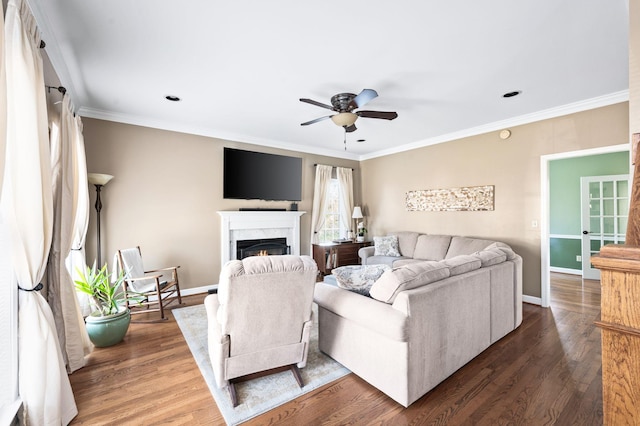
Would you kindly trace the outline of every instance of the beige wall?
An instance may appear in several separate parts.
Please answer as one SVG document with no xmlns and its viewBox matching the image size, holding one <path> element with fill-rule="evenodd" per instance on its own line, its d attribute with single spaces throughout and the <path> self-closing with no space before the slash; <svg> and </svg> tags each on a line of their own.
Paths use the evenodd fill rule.
<svg viewBox="0 0 640 426">
<path fill-rule="evenodd" d="M 369 237 L 395 231 L 412 230 L 435 234 L 448 234 L 474 236 L 500 240 L 510 244 L 524 259 L 524 295 L 541 297 L 541 285 L 540 228 L 532 228 L 532 220 L 540 221 L 540 159 L 542 155 L 628 143 L 628 103 L 622 103 L 611 106 L 511 128 L 512 137 L 502 141 L 495 132 L 365 161 L 361 163 L 363 204 L 366 209 Z M 460 187 L 495 184 L 495 210 L 488 212 L 409 212 L 405 210 L 405 193 L 410 190 Z"/>
<path fill-rule="evenodd" d="M 355 201 L 360 201 L 360 178 L 358 162 L 232 142 L 210 138 L 99 120 L 83 118 L 88 171 L 115 175 L 114 179 L 103 188 L 101 195 L 103 206 L 101 213 L 102 262 L 108 261 L 110 265 L 116 249 L 140 245 L 147 268 L 175 265 L 180 265 L 181 286 L 186 289 L 217 283 L 220 269 L 220 217 L 216 212 L 220 210 L 236 210 L 242 207 L 289 208 L 289 203 L 222 199 L 222 186 L 223 146 L 303 157 L 303 200 L 299 204 L 299 210 L 308 212 L 301 219 L 301 245 L 304 255 L 309 249 L 311 213 L 315 163 L 354 168 Z M 90 264 L 96 256 L 96 234 L 95 189 L 90 187 L 91 212 L 87 243 L 87 260 Z"/>
</svg>

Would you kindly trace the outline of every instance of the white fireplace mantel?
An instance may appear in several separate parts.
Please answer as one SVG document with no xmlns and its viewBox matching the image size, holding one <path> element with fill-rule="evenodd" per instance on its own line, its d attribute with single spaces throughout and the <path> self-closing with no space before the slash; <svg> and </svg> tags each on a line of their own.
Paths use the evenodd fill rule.
<svg viewBox="0 0 640 426">
<path fill-rule="evenodd" d="M 276 238 L 286 238 L 291 250 L 291 254 L 300 255 L 300 217 L 307 212 L 301 211 L 266 211 L 217 211 L 221 218 L 221 266 L 230 260 L 236 259 L 236 244 L 238 240 L 245 239 Z"/>
</svg>

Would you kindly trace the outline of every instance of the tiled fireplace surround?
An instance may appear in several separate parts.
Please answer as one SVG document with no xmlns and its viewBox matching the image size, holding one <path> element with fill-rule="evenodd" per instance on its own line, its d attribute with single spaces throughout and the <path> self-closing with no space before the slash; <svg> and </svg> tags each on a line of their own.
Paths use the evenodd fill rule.
<svg viewBox="0 0 640 426">
<path fill-rule="evenodd" d="M 236 259 L 237 240 L 253 240 L 271 238 L 286 238 L 292 255 L 300 255 L 300 217 L 306 212 L 300 211 L 266 211 L 217 211 L 221 218 L 221 265 L 224 265 L 227 261 Z"/>
</svg>

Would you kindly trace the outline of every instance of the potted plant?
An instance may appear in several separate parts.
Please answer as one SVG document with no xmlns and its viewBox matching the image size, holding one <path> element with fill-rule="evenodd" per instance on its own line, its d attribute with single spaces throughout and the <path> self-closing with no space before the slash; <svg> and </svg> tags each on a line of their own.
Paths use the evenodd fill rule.
<svg viewBox="0 0 640 426">
<path fill-rule="evenodd" d="M 98 271 L 94 262 L 92 267 L 86 266 L 85 270 L 77 269 L 79 279 L 74 281 L 77 290 L 88 295 L 94 310 L 85 320 L 87 331 L 92 342 L 97 347 L 104 347 L 113 345 L 120 342 L 124 338 L 130 323 L 130 312 L 124 303 L 127 299 L 135 301 L 140 298 L 125 293 L 122 284 L 124 280 L 124 270 L 112 282 L 106 264 Z"/>
<path fill-rule="evenodd" d="M 357 242 L 364 242 L 365 235 L 367 231 L 368 230 L 364 227 L 364 223 L 363 222 L 359 222 L 357 226 Z"/>
</svg>

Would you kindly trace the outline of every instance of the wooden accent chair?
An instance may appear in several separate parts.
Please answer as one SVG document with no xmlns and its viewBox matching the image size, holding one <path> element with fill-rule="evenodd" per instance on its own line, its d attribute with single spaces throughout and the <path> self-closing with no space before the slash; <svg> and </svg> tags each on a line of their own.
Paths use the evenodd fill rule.
<svg viewBox="0 0 640 426">
<path fill-rule="evenodd" d="M 304 387 L 299 369 L 306 366 L 312 322 L 312 308 L 314 288 L 317 274 L 317 265 L 310 256 L 283 255 L 279 256 L 254 256 L 228 262 L 221 270 L 217 294 L 211 294 L 205 298 L 208 321 L 208 348 L 217 386 L 221 388 L 228 387 L 233 407 L 238 404 L 234 383 L 290 368 L 299 386 Z"/>
<path fill-rule="evenodd" d="M 140 294 L 143 299 L 140 303 L 131 303 L 127 301 L 126 306 L 131 309 L 131 314 L 146 313 L 160 311 L 160 320 L 167 320 L 164 310 L 171 303 L 177 300 L 178 304 L 182 304 L 177 270 L 179 266 L 144 271 L 140 246 L 133 248 L 122 249 L 117 251 L 118 270 L 125 271 L 125 279 L 123 283 L 125 292 L 134 292 Z"/>
</svg>

